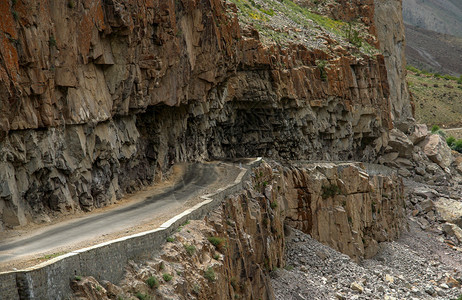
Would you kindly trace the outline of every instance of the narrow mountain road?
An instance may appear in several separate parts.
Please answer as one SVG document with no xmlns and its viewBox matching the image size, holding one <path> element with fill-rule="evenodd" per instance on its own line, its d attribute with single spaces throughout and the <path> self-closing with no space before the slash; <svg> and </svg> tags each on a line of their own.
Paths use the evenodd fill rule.
<svg viewBox="0 0 462 300">
<path fill-rule="evenodd" d="M 235 180 L 241 169 L 233 165 L 220 163 L 208 164 L 201 164 L 197 163 L 188 165 L 182 178 L 179 182 L 168 188 L 160 194 L 152 195 L 142 201 L 101 213 L 95 214 L 74 220 L 50 226 L 36 232 L 28 233 L 26 237 L 18 237 L 0 241 L 0 271 L 6 271 L 18 265 L 11 262 L 20 262 L 26 258 L 39 257 L 45 254 L 70 251 L 88 246 L 87 241 L 97 239 L 103 236 L 126 231 L 130 228 L 151 222 L 163 216 L 163 219 L 170 218 L 193 206 L 191 200 L 207 193 L 214 189 L 224 186 Z"/>
</svg>

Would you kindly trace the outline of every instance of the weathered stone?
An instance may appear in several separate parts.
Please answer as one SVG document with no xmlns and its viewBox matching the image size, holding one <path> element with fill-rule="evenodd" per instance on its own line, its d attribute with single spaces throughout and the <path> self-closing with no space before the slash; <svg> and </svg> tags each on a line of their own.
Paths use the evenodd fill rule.
<svg viewBox="0 0 462 300">
<path fill-rule="evenodd" d="M 426 213 L 427 213 L 431 211 L 435 208 L 434 202 L 431 200 L 430 199 L 423 201 L 421 204 L 422 210 Z"/>
<path fill-rule="evenodd" d="M 416 145 L 421 142 L 426 138 L 429 133 L 428 130 L 427 125 L 423 124 L 415 124 L 414 128 L 410 136 L 409 137 L 410 141 L 415 145 Z"/>
<path fill-rule="evenodd" d="M 436 210 L 443 220 L 449 223 L 453 223 L 460 227 L 462 226 L 462 202 L 457 201 L 450 199 L 441 197 L 435 202 Z"/>
<path fill-rule="evenodd" d="M 451 236 L 453 236 L 460 242 L 458 243 L 462 243 L 462 230 L 458 225 L 450 223 L 444 223 L 442 227 L 445 233 Z"/>
<path fill-rule="evenodd" d="M 437 134 L 433 134 L 429 136 L 422 142 L 419 145 L 423 150 L 429 159 L 436 163 L 443 168 L 449 167 L 453 161 L 453 157 L 450 149 L 443 137 Z"/>
<path fill-rule="evenodd" d="M 379 157 L 378 161 L 380 164 L 384 164 L 392 162 L 396 160 L 399 156 L 399 152 L 390 152 L 392 153 L 387 153 Z"/>
<path fill-rule="evenodd" d="M 287 216 L 286 223 L 307 233 L 321 242 L 355 259 L 374 256 L 379 249 L 378 243 L 400 235 L 400 231 L 404 224 L 404 204 L 398 196 L 401 192 L 401 181 L 395 174 L 386 176 L 369 175 L 368 171 L 358 165 L 346 163 L 337 165 L 329 163 L 303 165 L 298 168 L 287 169 L 280 173 L 284 174 L 284 183 L 278 184 L 280 186 L 287 186 L 286 194 L 286 202 L 284 206 Z M 391 220 L 396 224 L 397 228 L 388 227 L 386 219 Z M 387 172 L 380 169 L 378 173 Z M 382 167 L 389 172 L 388 168 Z"/>
<path fill-rule="evenodd" d="M 353 282 L 350 286 L 351 289 L 360 293 L 363 293 L 364 292 L 364 288 L 361 284 L 357 282 Z"/>
<path fill-rule="evenodd" d="M 415 170 L 415 172 L 417 175 L 424 176 L 426 173 L 425 169 L 421 167 L 416 167 Z"/>
<path fill-rule="evenodd" d="M 390 100 L 392 104 L 392 114 L 396 127 L 406 132 L 410 126 L 416 122 L 412 122 L 413 112 L 413 104 L 409 96 L 408 85 L 404 83 L 406 79 L 405 33 L 404 24 L 402 21 L 402 0 L 374 0 L 374 13 L 375 25 L 378 39 L 380 42 L 380 50 L 384 53 L 388 54 L 385 59 L 385 63 L 387 67 L 387 76 L 390 89 Z"/>
<path fill-rule="evenodd" d="M 461 174 L 462 174 L 462 155 L 458 154 L 455 159 L 455 167 L 457 171 Z"/>
<path fill-rule="evenodd" d="M 392 129 L 389 134 L 390 134 L 390 139 L 388 144 L 394 151 L 398 152 L 400 157 L 407 158 L 411 157 L 413 150 L 414 146 L 413 144 L 405 134 L 397 129 Z"/>
<path fill-rule="evenodd" d="M 71 282 L 71 287 L 74 292 L 76 297 L 91 300 L 108 300 L 111 299 L 107 296 L 106 289 L 101 286 L 93 277 L 85 277 L 77 276 Z"/>
<path fill-rule="evenodd" d="M 404 168 L 400 168 L 398 171 L 398 174 L 401 176 L 406 177 L 406 178 L 411 176 L 411 172 L 408 170 Z"/>
</svg>

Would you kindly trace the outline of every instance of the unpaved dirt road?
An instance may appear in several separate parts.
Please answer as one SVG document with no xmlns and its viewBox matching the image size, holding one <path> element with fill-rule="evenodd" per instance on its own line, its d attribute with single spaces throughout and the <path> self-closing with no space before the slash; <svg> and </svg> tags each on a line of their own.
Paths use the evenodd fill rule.
<svg viewBox="0 0 462 300">
<path fill-rule="evenodd" d="M 94 214 L 66 222 L 61 222 L 57 224 L 38 229 L 23 236 L 15 237 L 0 241 L 0 271 L 5 271 L 30 265 L 39 262 L 38 258 L 47 254 L 66 252 L 95 244 L 88 241 L 96 241 L 101 242 L 121 235 L 133 233 L 133 228 L 138 226 L 145 230 L 156 228 L 162 222 L 191 207 L 200 201 L 200 196 L 233 182 L 241 170 L 239 167 L 230 164 L 216 163 L 202 164 L 197 163 L 186 165 L 182 178 L 174 185 L 165 189 L 159 194 L 151 195 L 144 200 L 100 213 Z M 24 260 L 29 260 L 28 264 L 24 265 Z M 30 260 L 35 257 L 35 261 Z"/>
</svg>

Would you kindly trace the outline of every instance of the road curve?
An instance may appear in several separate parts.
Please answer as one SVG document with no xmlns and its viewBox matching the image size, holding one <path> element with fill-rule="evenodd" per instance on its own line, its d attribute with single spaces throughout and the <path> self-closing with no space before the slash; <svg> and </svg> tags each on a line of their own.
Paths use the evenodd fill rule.
<svg viewBox="0 0 462 300">
<path fill-rule="evenodd" d="M 217 164 L 201 164 L 197 163 L 188 165 L 184 175 L 178 183 L 159 194 L 153 195 L 140 202 L 120 208 L 74 220 L 61 225 L 54 226 L 39 233 L 25 238 L 18 238 L 5 242 L 0 242 L 0 265 L 27 257 L 53 252 L 55 249 L 59 249 L 71 244 L 75 245 L 108 234 L 122 231 L 131 227 L 139 225 L 148 220 L 152 220 L 165 211 L 175 209 L 180 213 L 186 201 L 201 194 L 210 186 L 218 181 L 223 180 L 225 185 L 236 178 L 219 178 L 219 169 L 232 166 Z"/>
</svg>

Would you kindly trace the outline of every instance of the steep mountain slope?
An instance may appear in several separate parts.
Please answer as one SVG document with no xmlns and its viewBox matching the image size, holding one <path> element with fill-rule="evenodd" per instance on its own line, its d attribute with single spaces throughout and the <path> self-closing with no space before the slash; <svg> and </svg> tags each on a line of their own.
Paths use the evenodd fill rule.
<svg viewBox="0 0 462 300">
<path fill-rule="evenodd" d="M 431 72 L 445 74 L 451 74 L 459 76 L 462 72 L 462 37 L 460 37 L 444 34 L 410 25 L 406 25 L 406 36 L 407 40 L 406 55 L 408 63 L 420 69 L 427 70 Z"/>
<path fill-rule="evenodd" d="M 24 225 L 30 220 L 43 220 L 40 215 L 67 214 L 115 203 L 123 194 L 150 184 L 176 162 L 216 158 L 262 156 L 286 159 L 373 160 L 387 142 L 389 128 L 412 115 L 404 79 L 401 4 L 398 0 L 381 1 L 375 14 L 373 0 L 351 3 L 350 18 L 362 20 L 351 27 L 342 22 L 314 14 L 288 0 L 234 1 L 217 0 L 95 1 L 45 2 L 24 1 L 1 2 L 0 39 L 0 168 L 0 228 Z M 377 33 L 386 56 L 376 54 L 372 46 Z"/>
<path fill-rule="evenodd" d="M 407 0 L 403 2 L 403 14 L 404 22 L 417 27 L 438 32 L 462 37 L 462 2 L 458 0 Z"/>
<path fill-rule="evenodd" d="M 457 0 L 407 0 L 403 2 L 403 16 L 406 28 L 407 47 L 406 52 L 408 63 L 418 68 L 433 72 L 456 75 L 462 74 L 462 65 L 460 62 L 462 58 L 462 2 Z"/>
</svg>

